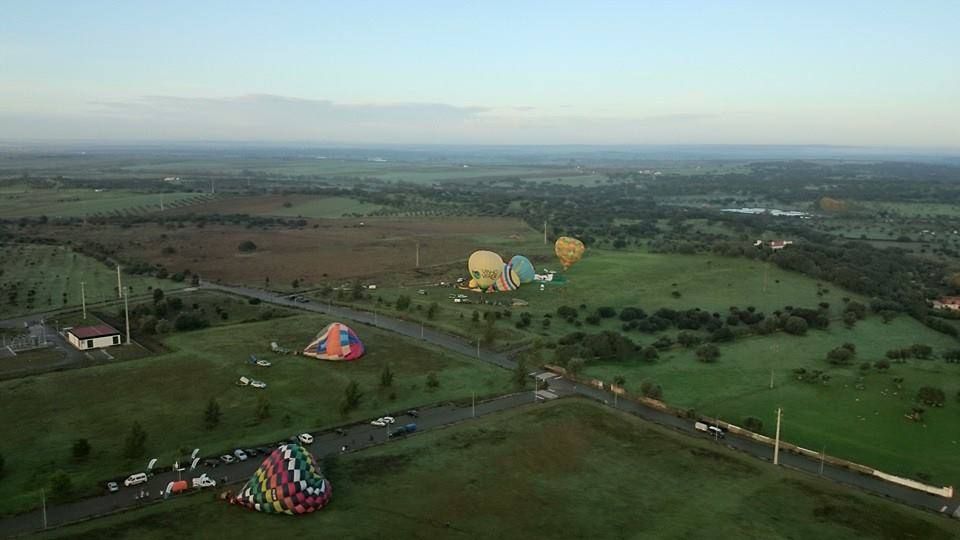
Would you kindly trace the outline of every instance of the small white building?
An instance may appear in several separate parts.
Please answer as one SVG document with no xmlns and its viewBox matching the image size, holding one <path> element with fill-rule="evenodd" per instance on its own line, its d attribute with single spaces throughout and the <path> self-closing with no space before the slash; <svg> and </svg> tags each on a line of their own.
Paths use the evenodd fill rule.
<svg viewBox="0 0 960 540">
<path fill-rule="evenodd" d="M 84 350 L 108 347 L 121 344 L 121 336 L 119 331 L 110 326 L 105 324 L 100 325 L 69 328 L 66 332 L 67 341 L 76 348 L 80 350 Z"/>
</svg>

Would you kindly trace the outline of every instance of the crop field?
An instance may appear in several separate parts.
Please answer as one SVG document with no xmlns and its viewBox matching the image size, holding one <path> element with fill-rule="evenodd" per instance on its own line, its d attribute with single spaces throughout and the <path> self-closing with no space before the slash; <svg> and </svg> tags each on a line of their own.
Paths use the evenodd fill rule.
<svg viewBox="0 0 960 540">
<path fill-rule="evenodd" d="M 196 204 L 209 200 L 211 195 L 185 192 L 171 193 L 147 193 L 127 190 L 57 189 L 0 188 L 0 217 L 8 219 L 27 217 L 47 216 L 48 218 L 69 217 L 92 217 L 100 215 L 134 215 L 152 212 L 160 212 L 160 205 L 162 200 L 165 211 Z"/>
<path fill-rule="evenodd" d="M 960 365 L 947 363 L 938 358 L 929 360 L 910 359 L 903 363 L 893 363 L 886 373 L 873 367 L 861 371 L 861 363 L 883 359 L 887 350 L 919 343 L 932 346 L 935 354 L 958 347 L 956 339 L 938 333 L 903 315 L 886 325 L 876 316 L 861 321 L 851 330 L 836 322 L 827 330 L 811 330 L 802 338 L 782 333 L 746 338 L 720 345 L 721 355 L 717 363 L 707 364 L 697 361 L 692 349 L 675 348 L 665 352 L 653 363 L 641 361 L 587 363 L 586 375 L 608 381 L 621 374 L 629 391 L 638 394 L 645 380 L 662 386 L 665 402 L 740 425 L 748 415 L 762 419 L 765 434 L 772 435 L 778 406 L 784 408 L 782 436 L 785 440 L 818 451 L 825 446 L 827 453 L 914 478 L 928 474 L 932 482 L 944 485 L 960 485 L 960 422 L 955 421 L 960 405 Z M 921 386 L 942 387 L 948 398 L 944 408 L 927 407 L 923 423 L 905 419 Z M 849 367 L 829 364 L 825 353 L 847 342 L 856 344 L 857 354 Z M 797 381 L 792 369 L 822 370 L 831 377 L 827 383 Z M 903 377 L 902 388 L 898 388 L 895 379 Z M 775 388 L 769 388 L 772 372 Z"/>
<path fill-rule="evenodd" d="M 420 265 L 424 267 L 465 259 L 479 242 L 487 241 L 501 245 L 519 244 L 526 238 L 535 237 L 536 233 L 517 220 L 501 218 L 417 219 L 385 218 L 317 221 L 295 229 L 257 229 L 228 225 L 209 225 L 202 227 L 165 228 L 155 224 L 137 225 L 122 229 L 93 225 L 83 228 L 55 229 L 72 235 L 75 241 L 90 240 L 100 242 L 123 253 L 125 258 L 162 264 L 172 273 L 189 270 L 206 280 L 260 286 L 269 286 L 282 290 L 289 288 L 293 280 L 299 279 L 302 287 L 354 276 L 385 276 L 415 268 L 417 242 L 420 246 Z M 258 247 L 254 252 L 238 251 L 239 244 L 248 239 Z"/>
<path fill-rule="evenodd" d="M 200 447 L 203 455 L 218 455 L 231 448 L 271 442 L 300 432 L 439 401 L 507 392 L 512 388 L 508 371 L 440 352 L 417 341 L 365 327 L 355 327 L 368 351 L 358 362 L 326 362 L 299 356 L 281 356 L 269 352 L 271 340 L 293 349 L 303 348 L 329 320 L 316 316 L 296 316 L 268 321 L 224 326 L 168 336 L 164 342 L 173 352 L 128 362 L 0 382 L 0 407 L 6 419 L 0 428 L 0 451 L 5 457 L 4 479 L 0 484 L 0 513 L 16 512 L 38 505 L 40 491 L 49 475 L 60 468 L 71 474 L 79 495 L 98 492 L 101 482 L 143 468 L 141 461 L 154 456 L 169 464 L 182 448 Z M 148 433 L 147 450 L 142 459 L 128 460 L 121 456 L 124 439 L 135 420 L 140 422 Z M 337 407 L 350 380 L 356 380 L 364 394 L 359 407 L 343 418 Z M 220 425 L 210 431 L 204 427 L 203 412 L 209 399 L 217 399 L 223 413 Z M 78 438 L 87 438 L 94 449 L 87 460 L 79 462 L 70 459 L 70 445 Z M 269 385 L 264 391 L 234 385 L 240 376 L 259 378 Z M 379 374 L 388 363 L 395 375 L 391 389 L 379 389 Z M 269 400 L 270 418 L 258 419 L 255 412 L 259 397 Z M 252 366 L 246 362 L 251 353 L 274 363 L 268 368 Z M 426 387 L 426 375 L 435 371 L 441 385 L 433 391 Z"/>
<path fill-rule="evenodd" d="M 33 313 L 81 306 L 81 282 L 84 282 L 87 304 L 116 299 L 116 271 L 94 259 L 72 251 L 65 247 L 58 247 L 27 244 L 0 244 L 0 261 L 4 261 L 0 273 L 0 318 L 9 318 Z M 170 287 L 170 282 L 135 275 L 124 277 L 124 285 L 129 286 L 132 295 L 147 293 L 149 287 Z"/>
<path fill-rule="evenodd" d="M 303 516 L 266 515 L 235 507 L 203 495 L 183 498 L 47 533 L 45 538 L 158 538 L 231 535 L 300 537 L 322 535 L 337 538 L 738 538 L 750 539 L 809 538 L 856 539 L 889 538 L 949 539 L 960 533 L 958 523 L 760 462 L 705 440 L 687 437 L 583 400 L 563 400 L 498 414 L 442 430 L 423 433 L 395 443 L 330 459 L 323 466 L 335 490 L 331 504 L 317 513 Z"/>
</svg>

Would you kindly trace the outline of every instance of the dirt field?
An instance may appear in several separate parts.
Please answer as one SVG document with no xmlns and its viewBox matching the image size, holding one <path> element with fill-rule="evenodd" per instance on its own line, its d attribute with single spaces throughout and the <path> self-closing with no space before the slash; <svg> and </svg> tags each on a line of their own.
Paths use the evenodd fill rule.
<svg viewBox="0 0 960 540">
<path fill-rule="evenodd" d="M 68 231 L 75 242 L 96 241 L 115 249 L 123 259 L 147 261 L 164 265 L 172 274 L 188 269 L 205 280 L 264 286 L 268 276 L 271 289 L 288 289 L 295 278 L 301 280 L 301 288 L 333 280 L 358 276 L 389 276 L 415 267 L 416 245 L 420 243 L 420 265 L 424 267 L 464 260 L 475 249 L 516 244 L 536 238 L 537 233 L 514 219 L 491 218 L 425 219 L 383 218 L 310 220 L 304 228 L 249 229 L 244 226 L 210 225 L 200 228 L 190 224 L 183 228 L 165 228 L 155 224 L 139 225 L 128 228 L 93 226 Z M 240 252 L 237 245 L 247 240 L 254 242 L 258 248 L 249 254 Z"/>
</svg>

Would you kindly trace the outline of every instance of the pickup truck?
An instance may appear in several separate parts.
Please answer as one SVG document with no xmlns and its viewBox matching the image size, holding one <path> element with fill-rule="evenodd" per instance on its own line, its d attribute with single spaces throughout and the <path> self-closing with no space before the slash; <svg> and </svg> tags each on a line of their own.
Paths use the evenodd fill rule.
<svg viewBox="0 0 960 540">
<path fill-rule="evenodd" d="M 205 474 L 204 474 L 199 477 L 192 479 L 192 487 L 199 489 L 205 488 L 216 487 L 216 481 L 211 478 Z"/>
<path fill-rule="evenodd" d="M 694 427 L 697 430 L 708 434 L 711 436 L 718 438 L 725 438 L 725 431 L 721 428 L 701 422 L 695 422 Z"/>
</svg>

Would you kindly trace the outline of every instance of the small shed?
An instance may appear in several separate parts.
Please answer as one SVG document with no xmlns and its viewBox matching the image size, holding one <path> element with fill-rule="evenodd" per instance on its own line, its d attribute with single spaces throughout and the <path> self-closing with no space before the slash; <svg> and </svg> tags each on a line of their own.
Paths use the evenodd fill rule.
<svg viewBox="0 0 960 540">
<path fill-rule="evenodd" d="M 108 347 L 121 344 L 121 336 L 119 331 L 106 324 L 87 326 L 69 328 L 66 332 L 67 341 L 76 348 L 80 350 L 84 350 Z"/>
</svg>

